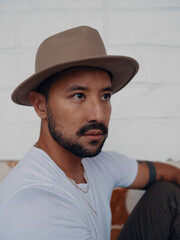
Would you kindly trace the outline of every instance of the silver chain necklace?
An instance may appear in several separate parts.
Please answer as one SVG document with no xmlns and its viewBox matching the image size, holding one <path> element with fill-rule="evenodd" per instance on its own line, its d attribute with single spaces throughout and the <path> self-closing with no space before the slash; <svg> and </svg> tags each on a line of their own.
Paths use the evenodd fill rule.
<svg viewBox="0 0 180 240">
<path fill-rule="evenodd" d="M 67 176 L 66 176 L 73 185 L 79 190 L 84 193 L 88 193 L 89 189 L 89 184 L 88 184 L 87 188 L 87 190 L 85 191 L 78 186 L 73 179 L 72 179 Z M 97 217 L 98 215 L 96 211 L 86 199 L 85 200 L 90 208 L 96 215 Z M 84 168 L 84 173 L 86 180 L 87 178 L 87 184 L 88 182 L 89 183 L 89 180 L 85 170 Z"/>
</svg>

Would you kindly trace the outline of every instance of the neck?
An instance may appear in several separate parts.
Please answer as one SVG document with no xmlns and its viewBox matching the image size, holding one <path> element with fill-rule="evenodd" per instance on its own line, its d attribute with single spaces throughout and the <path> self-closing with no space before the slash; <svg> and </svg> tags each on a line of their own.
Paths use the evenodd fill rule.
<svg viewBox="0 0 180 240">
<path fill-rule="evenodd" d="M 74 180 L 77 184 L 80 183 L 86 183 L 86 181 L 84 177 L 84 169 L 81 162 L 82 162 L 82 158 L 79 157 L 69 152 L 61 146 L 50 136 L 49 132 L 44 133 L 41 131 L 39 139 L 37 142 L 34 146 L 41 149 L 48 154 L 51 158 L 61 170 L 63 170 L 67 177 L 68 177 Z"/>
</svg>

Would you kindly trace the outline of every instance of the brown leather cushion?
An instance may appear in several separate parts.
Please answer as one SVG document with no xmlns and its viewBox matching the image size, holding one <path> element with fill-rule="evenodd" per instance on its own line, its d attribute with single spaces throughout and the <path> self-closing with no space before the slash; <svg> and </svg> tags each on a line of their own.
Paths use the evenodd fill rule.
<svg viewBox="0 0 180 240">
<path fill-rule="evenodd" d="M 118 188 L 113 191 L 111 201 L 112 221 L 111 232 L 111 240 L 116 240 L 125 222 L 126 222 L 129 215 L 128 211 L 125 204 L 126 200 L 127 192 L 129 190 L 125 189 Z"/>
</svg>

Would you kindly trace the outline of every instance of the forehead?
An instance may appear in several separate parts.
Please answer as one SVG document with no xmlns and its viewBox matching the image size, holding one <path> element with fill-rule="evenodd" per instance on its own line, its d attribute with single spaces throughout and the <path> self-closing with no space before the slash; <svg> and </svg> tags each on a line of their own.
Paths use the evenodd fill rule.
<svg viewBox="0 0 180 240">
<path fill-rule="evenodd" d="M 67 86 L 75 84 L 88 85 L 96 84 L 96 86 L 101 85 L 102 87 L 107 85 L 111 86 L 111 81 L 110 74 L 108 73 L 104 70 L 96 68 L 82 67 L 78 67 L 68 70 L 64 71 L 57 75 L 55 83 L 55 84 L 52 85 L 61 86 L 61 88 L 63 88 Z"/>
</svg>

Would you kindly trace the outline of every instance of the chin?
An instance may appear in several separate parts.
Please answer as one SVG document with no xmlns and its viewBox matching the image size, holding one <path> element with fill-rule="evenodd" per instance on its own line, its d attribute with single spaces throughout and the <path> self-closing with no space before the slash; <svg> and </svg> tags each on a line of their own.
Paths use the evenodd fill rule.
<svg viewBox="0 0 180 240">
<path fill-rule="evenodd" d="M 81 148 L 81 151 L 78 152 L 76 151 L 75 155 L 79 156 L 77 157 L 85 158 L 90 157 L 88 158 L 93 157 L 94 157 L 98 155 L 101 151 L 103 146 L 103 143 L 98 147 L 95 148 L 94 146 L 97 145 L 97 141 L 96 144 L 94 140 L 92 143 L 91 141 L 91 147 L 89 148 Z"/>
<path fill-rule="evenodd" d="M 89 151 L 76 155 L 77 156 L 83 158 L 91 158 L 97 156 L 101 151 L 102 150 L 98 151 L 95 152 L 93 151 Z"/>
</svg>

